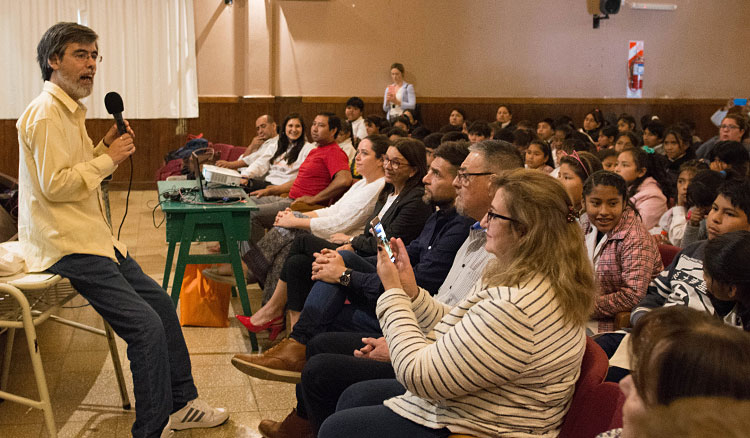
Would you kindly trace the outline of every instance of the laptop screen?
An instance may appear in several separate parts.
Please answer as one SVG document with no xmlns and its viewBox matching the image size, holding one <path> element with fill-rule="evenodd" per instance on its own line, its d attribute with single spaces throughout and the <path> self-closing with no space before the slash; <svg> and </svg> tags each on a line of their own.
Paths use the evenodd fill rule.
<svg viewBox="0 0 750 438">
<path fill-rule="evenodd" d="M 200 162 L 198 157 L 195 151 L 191 153 L 191 157 L 193 161 L 194 165 L 195 173 L 199 188 L 200 188 L 201 196 L 205 201 L 204 188 L 204 183 L 200 166 Z"/>
</svg>

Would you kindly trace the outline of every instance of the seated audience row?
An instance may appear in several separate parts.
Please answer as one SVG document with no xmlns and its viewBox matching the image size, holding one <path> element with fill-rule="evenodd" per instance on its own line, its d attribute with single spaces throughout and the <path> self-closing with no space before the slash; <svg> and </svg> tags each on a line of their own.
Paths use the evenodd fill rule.
<svg viewBox="0 0 750 438">
<path fill-rule="evenodd" d="M 519 317 L 506 306 L 534 295 L 542 303 L 546 292 L 558 303 L 557 312 L 566 308 L 550 274 L 556 269 L 582 269 L 579 263 L 571 263 L 571 248 L 556 266 L 550 255 L 574 242 L 554 240 L 549 226 L 540 226 L 553 218 L 530 221 L 538 202 L 546 201 L 545 214 L 555 211 L 557 191 L 567 205 L 564 222 L 574 223 L 580 237 L 575 240 L 591 270 L 591 306 L 583 319 L 592 333 L 612 331 L 614 315 L 635 309 L 631 318 L 635 324 L 639 307 L 653 299 L 651 295 L 676 263 L 664 270 L 656 242 L 689 245 L 693 240 L 750 227 L 746 216 L 750 206 L 739 192 L 749 193 L 747 151 L 737 142 L 715 143 L 709 159 L 713 172 L 706 163 L 691 161 L 695 147 L 688 129 L 680 125 L 667 128 L 654 117 L 646 121 L 642 139 L 633 133 L 635 121 L 618 135 L 603 129 L 608 127 L 600 112 L 593 111 L 587 117 L 580 133 L 569 124 L 546 121 L 536 131 L 554 131 L 549 143 L 530 130 L 523 121 L 510 137 L 502 128 L 490 134 L 507 137 L 510 142 L 484 140 L 487 123 L 476 121 L 470 124 L 460 109 L 453 109 L 452 122 L 466 133 L 451 129 L 430 138 L 431 155 L 420 140 L 393 140 L 388 152 L 411 141 L 422 148 L 417 155 L 426 161 L 433 158 L 427 174 L 422 173 L 426 200 L 439 210 L 416 224 L 411 238 L 386 227 L 396 264 L 390 261 L 381 244 L 366 225 L 367 240 L 372 242 L 367 252 L 340 239 L 329 243 L 305 233 L 285 240 L 292 249 L 287 255 L 270 254 L 279 260 L 269 263 L 268 254 L 251 244 L 245 255 L 248 265 L 261 254 L 266 264 L 281 264 L 282 279 L 275 283 L 273 298 L 252 318 L 243 318 L 252 331 L 271 329 L 276 335 L 286 307 L 293 326 L 290 338 L 261 355 L 237 354 L 232 363 L 243 372 L 261 378 L 298 383 L 298 407 L 282 422 L 263 421 L 260 428 L 265 437 L 317 432 L 320 436 L 365 436 L 395 429 L 422 436 L 445 436 L 450 433 L 492 434 L 531 429 L 546 433 L 560 429 L 573 390 L 570 385 L 556 405 L 542 400 L 540 389 L 563 383 L 549 374 L 509 380 L 512 372 L 524 376 L 525 366 L 537 359 L 532 355 L 517 368 L 508 363 L 496 368 L 488 348 L 517 360 L 523 354 L 520 339 L 513 343 L 513 353 L 502 345 L 511 336 L 519 336 Z M 453 253 L 438 254 L 439 242 L 449 242 L 443 235 L 452 205 L 439 203 L 439 195 L 456 196 L 457 213 L 462 216 L 461 205 L 473 199 L 467 189 L 488 190 L 486 178 L 498 181 L 490 193 L 494 197 L 480 225 L 456 220 Z M 481 251 L 502 265 L 489 264 L 484 276 L 469 293 L 453 290 L 467 270 L 468 246 L 475 228 L 487 237 L 486 249 Z M 733 303 L 733 321 L 741 326 L 750 320 L 738 286 L 717 282 L 707 287 L 712 300 Z M 496 327 L 494 333 L 503 333 L 500 341 L 476 324 L 493 325 L 485 318 L 474 318 L 472 312 L 491 306 L 514 316 L 512 333 Z M 499 151 L 520 165 L 525 157 L 527 170 L 498 175 L 501 169 L 487 170 L 486 159 Z M 312 217 L 286 210 L 278 214 L 267 238 Z M 402 151 L 383 160 L 386 180 L 397 176 L 398 167 L 412 169 L 415 161 Z M 448 163 L 451 148 L 465 150 L 469 143 L 445 143 L 458 135 L 478 141 L 462 165 L 457 168 L 460 158 Z M 547 237 L 537 242 L 535 249 L 546 248 L 547 255 L 536 258 L 536 264 L 517 265 L 534 251 L 528 247 L 539 227 Z M 503 392 L 533 391 L 525 408 L 515 407 Z M 575 381 L 581 357 L 544 356 L 573 371 Z M 618 347 L 622 334 L 604 334 L 598 339 L 609 355 Z M 494 408 L 488 412 L 458 407 L 489 396 Z M 581 275 L 571 278 L 579 292 L 563 300 L 583 300 L 586 281 Z M 465 360 L 436 367 L 430 356 L 451 357 L 460 351 Z M 530 403 L 543 402 L 545 419 L 528 417 Z M 471 330 L 481 330 L 483 351 L 471 346 L 477 341 Z M 571 338 L 552 336 L 550 345 L 564 346 Z M 559 330 L 572 330 L 571 321 L 561 314 Z M 614 173 L 602 170 L 602 161 L 614 159 Z M 396 379 L 390 382 L 355 383 L 377 377 Z M 436 375 L 451 376 L 455 385 L 433 379 Z M 376 424 L 371 430 L 362 424 L 363 417 Z M 411 120 L 391 120 L 410 128 Z M 724 185 L 717 192 L 715 174 Z M 527 414 L 524 421 L 514 420 L 514 415 Z M 443 400 L 438 406 L 432 402 L 437 395 Z M 427 261 L 436 256 L 444 265 Z M 502 286 L 494 296 L 492 285 Z M 472 155 L 480 159 L 472 166 Z"/>
</svg>

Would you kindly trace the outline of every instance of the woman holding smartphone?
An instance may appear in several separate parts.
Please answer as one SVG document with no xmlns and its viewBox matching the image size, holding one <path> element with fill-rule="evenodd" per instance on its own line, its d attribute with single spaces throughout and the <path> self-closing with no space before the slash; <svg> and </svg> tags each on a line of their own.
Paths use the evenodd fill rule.
<svg viewBox="0 0 750 438">
<path fill-rule="evenodd" d="M 382 157 L 386 184 L 362 233 L 355 236 L 333 234 L 330 241 L 308 234 L 297 236 L 292 245 L 273 294 L 266 304 L 250 317 L 238 318 L 252 332 L 258 332 L 270 329 L 274 339 L 284 325 L 284 309 L 289 309 L 291 326 L 297 321 L 306 297 L 313 285 L 311 268 L 315 253 L 319 252 L 325 248 L 351 250 L 362 256 L 376 255 L 377 239 L 371 223 L 374 218 L 378 219 L 389 237 L 399 237 L 408 243 L 419 235 L 427 219 L 432 212 L 432 208 L 423 202 L 424 187 L 422 180 L 427 170 L 425 149 L 423 143 L 417 140 L 405 138 L 398 141 L 387 149 L 386 154 Z M 349 242 L 343 245 L 336 244 L 341 241 Z"/>
<path fill-rule="evenodd" d="M 543 173 L 526 169 L 519 169 L 493 177 L 491 188 L 495 193 L 489 211 L 481 221 L 487 235 L 486 250 L 496 256 L 485 269 L 482 277 L 463 301 L 452 308 L 441 303 L 417 286 L 403 242 L 391 239 L 397 262 L 391 263 L 383 249 L 378 252 L 378 273 L 386 290 L 378 300 L 377 312 L 397 379 L 370 380 L 352 385 L 339 398 L 337 412 L 326 419 L 319 430 L 318 437 L 446 437 L 454 432 L 478 436 L 556 436 L 572 399 L 586 345 L 585 326 L 592 308 L 596 291 L 593 269 L 587 257 L 580 228 L 576 222 L 572 203 L 561 184 Z"/>
</svg>

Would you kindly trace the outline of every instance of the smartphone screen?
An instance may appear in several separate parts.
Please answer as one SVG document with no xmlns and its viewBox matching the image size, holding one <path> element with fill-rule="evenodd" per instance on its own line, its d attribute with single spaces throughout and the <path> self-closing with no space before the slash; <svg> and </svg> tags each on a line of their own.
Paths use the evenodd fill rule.
<svg viewBox="0 0 750 438">
<path fill-rule="evenodd" d="M 388 238 L 381 223 L 380 222 L 378 217 L 376 217 L 370 222 L 378 238 L 382 243 L 386 251 L 392 262 L 395 262 L 395 257 L 390 246 Z"/>
<path fill-rule="evenodd" d="M 735 98 L 733 102 L 734 105 L 737 106 L 743 106 L 747 105 L 748 101 L 748 99 L 744 98 Z"/>
</svg>

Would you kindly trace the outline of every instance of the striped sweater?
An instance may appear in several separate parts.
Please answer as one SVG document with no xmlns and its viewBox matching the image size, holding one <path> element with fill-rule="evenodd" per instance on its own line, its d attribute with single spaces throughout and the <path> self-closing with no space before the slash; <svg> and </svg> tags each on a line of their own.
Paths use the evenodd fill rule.
<svg viewBox="0 0 750 438">
<path fill-rule="evenodd" d="M 531 437 L 556 437 L 572 398 L 585 348 L 585 328 L 562 323 L 562 312 L 547 281 L 538 278 L 518 287 L 495 287 L 483 289 L 479 281 L 463 301 L 453 308 L 444 305 L 421 289 L 413 303 L 402 289 L 389 289 L 378 300 L 377 313 L 386 339 L 397 378 L 408 390 L 405 394 L 385 401 L 385 405 L 401 416 L 430 428 L 446 427 L 454 433 L 465 433 L 478 436 Z"/>
</svg>

